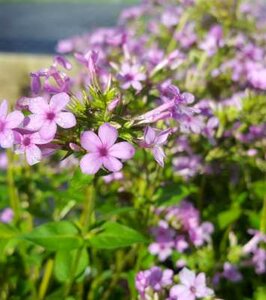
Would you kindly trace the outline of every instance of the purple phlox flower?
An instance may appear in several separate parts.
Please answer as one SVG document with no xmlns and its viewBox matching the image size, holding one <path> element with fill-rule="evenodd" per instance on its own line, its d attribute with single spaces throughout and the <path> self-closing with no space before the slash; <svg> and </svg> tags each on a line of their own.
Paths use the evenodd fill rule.
<svg viewBox="0 0 266 300">
<path fill-rule="evenodd" d="M 179 119 L 176 115 L 176 117 L 179 121 L 180 131 L 183 133 L 189 133 L 191 132 L 197 134 L 201 133 L 204 128 L 204 123 L 201 117 L 202 116 L 196 116 L 185 114 L 181 114 L 180 116 L 179 114 Z"/>
<path fill-rule="evenodd" d="M 187 262 L 183 259 L 179 259 L 176 263 L 176 267 L 180 269 L 180 268 L 184 268 L 187 264 Z"/>
<path fill-rule="evenodd" d="M 69 61 L 68 59 L 63 56 L 59 55 L 58 55 L 54 57 L 54 62 L 53 66 L 57 68 L 58 66 L 58 65 L 63 67 L 63 68 L 67 70 L 71 70 L 72 69 L 72 65 Z"/>
<path fill-rule="evenodd" d="M 197 247 L 202 246 L 205 242 L 209 243 L 211 239 L 211 234 L 213 233 L 214 229 L 213 224 L 209 222 L 205 222 L 200 225 L 195 226 L 191 226 L 189 230 L 189 236 L 192 243 Z"/>
<path fill-rule="evenodd" d="M 200 45 L 200 49 L 204 50 L 210 56 L 214 55 L 218 49 L 219 48 L 224 46 L 223 33 L 222 27 L 219 25 L 214 25 L 210 30 L 207 35 L 205 39 Z"/>
<path fill-rule="evenodd" d="M 195 272 L 192 271 L 186 268 L 185 268 L 179 273 L 180 283 L 181 284 L 175 285 L 173 286 L 170 291 L 170 299 L 173 300 L 193 300 L 199 298 L 207 297 L 213 295 L 213 290 L 212 290 L 206 286 L 206 278 L 204 273 L 201 273 L 196 276 Z"/>
<path fill-rule="evenodd" d="M 4 99 L 0 105 L 0 146 L 3 148 L 11 148 L 14 143 L 14 129 L 19 127 L 21 123 L 22 123 L 24 119 L 24 115 L 19 111 L 14 111 L 10 113 L 8 113 L 8 102 Z"/>
<path fill-rule="evenodd" d="M 117 97 L 108 104 L 107 108 L 109 112 L 112 112 L 121 102 L 121 97 L 119 96 Z"/>
<path fill-rule="evenodd" d="M 219 120 L 218 118 L 213 116 L 214 117 L 209 118 L 209 120 L 208 120 L 206 125 L 203 129 L 203 133 L 206 137 L 211 138 L 215 135 L 216 129 L 218 128 L 219 124 Z"/>
<path fill-rule="evenodd" d="M 266 90 L 266 68 L 264 69 L 255 69 L 248 73 L 248 79 L 250 83 L 253 87 L 257 89 Z"/>
<path fill-rule="evenodd" d="M 109 184 L 110 183 L 114 181 L 116 181 L 123 180 L 124 178 L 124 176 L 122 172 L 114 172 L 116 173 L 112 173 L 108 175 L 102 177 L 105 183 Z"/>
<path fill-rule="evenodd" d="M 255 268 L 255 272 L 258 274 L 262 274 L 266 272 L 266 250 L 262 248 L 258 248 L 253 251 L 252 262 L 254 264 Z"/>
<path fill-rule="evenodd" d="M 243 253 L 246 254 L 250 253 L 257 249 L 260 242 L 265 242 L 266 244 L 266 235 L 261 232 L 256 230 L 250 229 L 248 232 L 253 235 L 253 236 L 249 242 L 243 246 Z"/>
<path fill-rule="evenodd" d="M 215 110 L 215 105 L 214 101 L 208 99 L 204 99 L 196 103 L 194 107 L 199 110 L 199 113 L 204 116 L 208 117 L 212 117 L 213 116 L 214 108 Z"/>
<path fill-rule="evenodd" d="M 266 272 L 266 250 L 262 248 L 259 247 L 261 242 L 262 243 L 266 243 L 266 235 L 259 231 L 250 229 L 249 233 L 253 235 L 253 236 L 249 242 L 245 245 L 244 244 L 243 250 L 242 248 L 244 254 L 251 254 L 251 259 L 250 263 L 255 266 L 255 270 L 257 274 L 261 274 Z"/>
<path fill-rule="evenodd" d="M 156 47 L 153 47 L 149 49 L 149 50 L 144 53 L 143 62 L 147 63 L 148 69 L 149 70 L 151 70 L 161 62 L 164 57 L 164 52 L 163 50 Z"/>
<path fill-rule="evenodd" d="M 194 29 L 195 25 L 194 23 L 189 23 L 182 30 L 175 33 L 175 38 L 185 50 L 191 47 L 197 40 L 197 36 Z"/>
<path fill-rule="evenodd" d="M 184 135 L 185 136 L 181 136 L 177 138 L 176 143 L 174 149 L 175 152 L 187 152 L 188 154 L 192 154 L 192 150 L 190 145 L 189 142 L 188 137 Z"/>
<path fill-rule="evenodd" d="M 5 208 L 0 214 L 0 222 L 4 223 L 8 223 L 12 222 L 12 221 L 14 217 L 14 213 L 12 209 L 10 208 Z"/>
<path fill-rule="evenodd" d="M 29 104 L 29 111 L 34 113 L 28 117 L 28 123 L 26 126 L 27 129 L 34 131 L 39 131 L 42 138 L 48 140 L 52 140 L 55 135 L 57 130 L 57 126 L 67 129 L 74 127 L 76 124 L 76 120 L 74 115 L 70 112 L 65 111 L 66 108 L 70 100 L 69 96 L 65 93 L 60 93 L 51 97 L 50 101 L 42 97 L 32 98 Z"/>
<path fill-rule="evenodd" d="M 122 83 L 121 84 L 122 89 L 128 89 L 131 87 L 135 89 L 136 91 L 140 91 L 142 88 L 142 87 L 141 81 L 144 81 L 146 79 L 146 75 L 140 71 L 140 67 L 137 65 L 130 65 L 130 64 L 126 62 L 122 64 L 120 72 L 118 76 L 118 80 Z"/>
<path fill-rule="evenodd" d="M 160 221 L 158 226 L 152 229 L 153 236 L 155 237 L 155 242 L 151 244 L 150 243 L 149 249 L 150 253 L 154 255 L 157 255 L 160 261 L 165 261 L 171 254 L 173 250 L 175 244 L 174 243 L 174 231 L 170 228 L 168 226 L 167 222 L 163 221 Z"/>
<path fill-rule="evenodd" d="M 189 179 L 189 178 L 193 177 L 200 172 L 202 166 L 201 163 L 201 157 L 197 155 L 191 155 L 187 156 L 179 156 L 175 158 L 174 157 L 173 163 L 174 169 L 179 175 L 185 179 Z"/>
<path fill-rule="evenodd" d="M 145 11 L 145 7 L 143 6 L 138 5 L 138 6 L 129 7 L 129 8 L 123 10 L 119 18 L 122 22 L 122 23 L 137 19 L 138 18 L 142 16 Z"/>
<path fill-rule="evenodd" d="M 169 269 L 162 270 L 160 267 L 152 267 L 151 269 L 139 272 L 136 277 L 135 284 L 138 291 L 141 297 L 141 299 L 147 299 L 144 294 L 155 292 L 160 292 L 162 289 L 171 285 L 173 281 L 173 271 Z"/>
<path fill-rule="evenodd" d="M 164 11 L 161 17 L 161 23 L 168 28 L 170 28 L 177 25 L 179 21 L 180 16 L 182 12 L 183 11 L 179 8 L 181 7 L 170 7 Z"/>
<path fill-rule="evenodd" d="M 38 132 L 32 133 L 24 133 L 16 132 L 15 138 L 16 146 L 16 151 L 14 151 L 18 154 L 24 154 L 26 155 L 26 159 L 30 166 L 40 162 L 42 158 L 42 152 L 40 148 L 40 144 L 41 145 L 47 144 L 47 140 L 42 139 L 42 138 Z"/>
<path fill-rule="evenodd" d="M 36 95 L 43 91 L 44 91 L 51 94 L 55 94 L 63 92 L 69 92 L 71 83 L 70 79 L 64 72 L 60 71 L 54 65 L 50 67 L 50 68 L 31 73 L 31 89 L 32 93 Z M 41 80 L 43 77 L 44 78 L 43 85 Z"/>
<path fill-rule="evenodd" d="M 175 248 L 178 252 L 183 253 L 185 250 L 189 248 L 189 244 L 186 240 L 184 235 L 178 235 L 175 241 Z"/>
<path fill-rule="evenodd" d="M 223 267 L 223 271 L 222 276 L 232 282 L 238 282 L 242 280 L 242 274 L 238 271 L 237 267 L 228 262 L 225 262 Z"/>
<path fill-rule="evenodd" d="M 127 142 L 123 142 L 115 143 L 118 137 L 118 133 L 117 129 L 112 126 L 108 122 L 99 127 L 98 136 L 93 132 L 89 131 L 84 132 L 81 136 L 81 146 L 89 152 L 82 158 L 80 162 L 80 166 L 83 173 L 90 174 L 96 174 L 101 167 L 107 168 L 106 169 L 111 172 L 117 172 L 121 170 L 123 166 L 119 159 L 126 160 L 130 159 L 135 155 L 135 151 L 133 146 Z"/>
<path fill-rule="evenodd" d="M 168 129 L 161 131 L 154 129 L 149 126 L 145 128 L 144 136 L 144 140 L 141 142 L 141 146 L 145 148 L 150 148 L 153 154 L 154 158 L 161 167 L 165 166 L 164 165 L 164 162 L 165 154 L 162 148 L 162 144 L 163 146 L 167 141 L 168 136 L 171 134 L 171 129 Z"/>
</svg>

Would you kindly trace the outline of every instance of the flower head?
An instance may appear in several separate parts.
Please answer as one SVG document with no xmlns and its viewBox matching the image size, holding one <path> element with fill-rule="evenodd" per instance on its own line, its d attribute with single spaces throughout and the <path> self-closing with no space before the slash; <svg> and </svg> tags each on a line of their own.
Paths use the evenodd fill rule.
<svg viewBox="0 0 266 300">
<path fill-rule="evenodd" d="M 144 141 L 140 143 L 142 147 L 151 149 L 154 157 L 158 164 L 163 167 L 164 166 L 164 162 L 165 154 L 162 148 L 162 147 L 166 142 L 168 137 L 171 132 L 171 129 L 167 129 L 163 131 L 159 131 L 152 128 L 148 126 L 145 130 L 144 135 Z"/>
<path fill-rule="evenodd" d="M 83 173 L 90 174 L 96 174 L 101 167 L 107 168 L 106 169 L 111 172 L 116 172 L 122 169 L 122 162 L 118 159 L 126 160 L 130 159 L 135 155 L 135 151 L 133 146 L 127 142 L 123 142 L 115 143 L 118 137 L 117 129 L 112 126 L 108 123 L 99 126 L 98 135 L 91 131 L 84 132 L 81 136 L 81 146 L 89 152 L 82 158 L 80 162 L 80 166 Z"/>
<path fill-rule="evenodd" d="M 47 141 L 42 139 L 39 134 L 38 132 L 34 133 L 25 133 L 27 134 L 16 133 L 15 137 L 17 146 L 16 153 L 20 154 L 25 153 L 27 162 L 30 164 L 28 165 L 33 165 L 41 161 L 42 155 L 41 149 L 38 145 L 48 144 L 47 143 Z"/>
<path fill-rule="evenodd" d="M 14 214 L 13 210 L 10 208 L 5 208 L 0 214 L 0 221 L 4 223 L 9 223 L 13 220 Z"/>
<path fill-rule="evenodd" d="M 27 129 L 40 132 L 40 136 L 44 139 L 48 140 L 52 140 L 55 135 L 57 130 L 57 126 L 67 129 L 76 126 L 76 121 L 75 117 L 72 113 L 64 111 L 70 100 L 69 96 L 65 93 L 60 93 L 51 97 L 50 101 L 42 97 L 32 98 L 29 104 L 29 109 L 33 114 L 29 116 L 29 121 L 27 125 Z"/>
<path fill-rule="evenodd" d="M 22 113 L 18 111 L 14 111 L 8 114 L 8 104 L 6 100 L 5 100 L 1 103 L 0 108 L 0 146 L 3 148 L 9 148 L 13 145 L 14 141 L 14 134 L 13 129 L 17 128 L 22 122 L 24 118 L 24 117 Z"/>
<path fill-rule="evenodd" d="M 146 78 L 145 74 L 141 73 L 138 65 L 131 65 L 127 63 L 123 63 L 125 64 L 122 64 L 121 71 L 118 78 L 120 80 L 122 89 L 128 89 L 131 87 L 138 91 L 142 89 L 142 86 L 141 81 L 145 80 Z"/>
<path fill-rule="evenodd" d="M 195 272 L 192 271 L 186 268 L 184 268 L 179 274 L 179 276 L 181 284 L 176 285 L 171 288 L 170 293 L 170 299 L 173 300 L 192 300 L 209 296 L 213 294 L 213 291 L 206 286 L 206 278 L 204 273 L 201 273 L 196 276 Z"/>
</svg>

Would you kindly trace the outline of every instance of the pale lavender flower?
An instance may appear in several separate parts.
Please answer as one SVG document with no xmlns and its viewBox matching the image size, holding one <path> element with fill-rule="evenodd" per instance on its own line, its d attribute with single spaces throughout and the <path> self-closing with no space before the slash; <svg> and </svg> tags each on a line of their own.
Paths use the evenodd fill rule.
<svg viewBox="0 0 266 300">
<path fill-rule="evenodd" d="M 173 300 L 194 300 L 198 298 L 208 297 L 209 296 L 213 295 L 213 290 L 212 290 L 206 286 L 206 278 L 204 273 L 201 273 L 197 275 L 192 271 L 186 268 L 185 268 L 179 273 L 180 283 L 180 284 L 173 286 L 170 291 L 170 299 Z"/>
<path fill-rule="evenodd" d="M 154 292 L 161 292 L 163 288 L 167 287 L 171 285 L 173 281 L 173 271 L 169 269 L 162 270 L 160 267 L 155 266 L 148 270 L 142 271 L 137 274 L 135 282 L 136 287 L 141 297 L 141 299 L 149 299 L 147 295 L 147 298 L 146 295 L 147 293 L 151 294 Z"/>
<path fill-rule="evenodd" d="M 105 183 L 109 184 L 110 183 L 114 181 L 116 181 L 123 180 L 124 176 L 122 172 L 116 172 L 112 173 L 108 175 L 102 177 Z"/>
<path fill-rule="evenodd" d="M 262 248 L 258 248 L 253 251 L 252 262 L 253 263 L 255 268 L 255 272 L 258 274 L 264 274 L 266 271 L 266 250 Z"/>
<path fill-rule="evenodd" d="M 181 13 L 181 11 L 179 7 L 169 7 L 168 9 L 164 11 L 161 17 L 161 20 L 162 24 L 168 28 L 170 28 L 177 25 L 178 24 Z"/>
<path fill-rule="evenodd" d="M 224 44 L 223 35 L 223 31 L 221 26 L 219 25 L 214 25 L 210 30 L 207 35 L 205 39 L 200 45 L 200 49 L 201 49 L 207 52 L 208 55 L 211 56 L 215 54 L 219 47 L 222 47 Z"/>
<path fill-rule="evenodd" d="M 14 111 L 10 113 L 8 113 L 8 104 L 6 100 L 4 100 L 0 105 L 0 146 L 3 148 L 11 148 L 14 143 L 14 133 L 13 129 L 18 128 L 23 121 L 24 117 L 24 116 L 21 112 L 17 111 Z"/>
<path fill-rule="evenodd" d="M 196 155 L 191 155 L 187 156 L 179 156 L 175 158 L 174 158 L 173 162 L 174 170 L 181 176 L 185 179 L 189 179 L 190 177 L 194 177 L 197 173 L 198 174 L 201 169 L 201 160 L 200 156 Z"/>
<path fill-rule="evenodd" d="M 131 87 L 138 91 L 142 89 L 142 86 L 141 81 L 143 81 L 146 79 L 146 75 L 140 71 L 140 67 L 137 65 L 131 65 L 128 63 L 123 63 L 121 67 L 121 70 L 118 76 L 118 78 L 121 83 L 122 90 L 123 89 L 128 89 Z"/>
<path fill-rule="evenodd" d="M 70 100 L 69 96 L 65 93 L 60 93 L 51 97 L 50 101 L 48 103 L 47 99 L 40 97 L 30 99 L 29 107 L 29 111 L 34 113 L 28 117 L 29 119 L 26 128 L 33 131 L 39 131 L 42 138 L 48 140 L 52 140 L 55 135 L 57 130 L 57 126 L 59 126 L 66 129 L 74 127 L 76 124 L 76 120 L 74 115 L 70 112 L 66 112 L 65 110 Z"/>
<path fill-rule="evenodd" d="M 52 66 L 47 69 L 46 69 L 31 73 L 31 90 L 34 95 L 36 95 L 40 93 L 41 92 L 46 92 L 51 94 L 55 94 L 63 92 L 69 92 L 71 83 L 69 77 L 63 72 L 58 70 L 56 66 L 52 64 Z M 42 83 L 42 78 L 44 79 L 43 84 Z"/>
<path fill-rule="evenodd" d="M 162 148 L 162 147 L 166 142 L 168 137 L 171 133 L 172 129 L 168 129 L 161 131 L 154 129 L 149 126 L 145 128 L 144 136 L 144 140 L 141 142 L 141 146 L 145 148 L 150 148 L 153 154 L 154 158 L 161 167 L 165 166 L 164 165 L 164 162 L 165 154 Z"/>
<path fill-rule="evenodd" d="M 242 275 L 237 268 L 237 267 L 228 262 L 225 262 L 223 267 L 223 271 L 222 276 L 232 282 L 238 282 L 242 280 Z"/>
<path fill-rule="evenodd" d="M 14 217 L 14 213 L 12 209 L 10 208 L 5 208 L 0 214 L 0 222 L 4 223 L 8 223 L 12 222 L 12 221 Z"/>
<path fill-rule="evenodd" d="M 39 132 L 22 134 L 18 132 L 16 132 L 15 141 L 16 139 L 16 153 L 19 154 L 25 154 L 27 162 L 30 164 L 28 165 L 33 165 L 40 162 L 42 158 L 42 152 L 40 148 L 40 144 L 41 145 L 47 144 L 47 140 L 42 139 L 39 133 L 37 133 Z"/>
<path fill-rule="evenodd" d="M 123 142 L 115 143 L 118 137 L 118 133 L 117 129 L 112 126 L 108 122 L 99 127 L 98 136 L 93 132 L 89 131 L 84 132 L 81 136 L 81 146 L 89 152 L 82 158 L 80 162 L 80 166 L 83 173 L 89 174 L 93 174 L 97 173 L 99 169 L 103 167 L 112 172 L 117 172 L 121 170 L 123 166 L 119 159 L 126 160 L 130 159 L 135 155 L 135 151 L 133 146 L 127 142 Z"/>
</svg>

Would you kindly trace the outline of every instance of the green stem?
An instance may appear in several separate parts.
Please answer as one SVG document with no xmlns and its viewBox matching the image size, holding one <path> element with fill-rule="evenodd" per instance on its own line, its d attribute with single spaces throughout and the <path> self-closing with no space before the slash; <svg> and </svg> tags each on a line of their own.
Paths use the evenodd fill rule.
<svg viewBox="0 0 266 300">
<path fill-rule="evenodd" d="M 14 174 L 13 154 L 12 153 L 10 150 L 7 150 L 8 163 L 7 174 L 7 180 L 8 190 L 10 205 L 14 213 L 14 219 L 16 223 L 19 219 L 19 201 L 15 185 Z"/>
<path fill-rule="evenodd" d="M 39 300 L 43 300 L 45 296 L 49 286 L 50 279 L 52 274 L 54 262 L 53 259 L 49 259 L 46 264 L 43 278 L 40 286 L 39 293 Z"/>
<path fill-rule="evenodd" d="M 87 232 L 88 229 L 94 221 L 94 216 L 95 196 L 94 185 L 96 184 L 96 180 L 95 178 L 93 184 L 88 187 L 86 191 L 85 200 L 84 200 L 82 213 L 80 219 L 81 231 L 83 236 L 85 236 Z M 75 257 L 75 258 L 71 267 L 71 271 L 69 280 L 66 285 L 65 287 L 64 296 L 67 297 L 70 292 L 70 291 L 75 280 L 75 276 L 80 259 L 82 251 L 83 251 L 83 247 L 82 247 L 77 250 Z"/>
<path fill-rule="evenodd" d="M 261 213 L 260 228 L 261 232 L 266 233 L 266 197 L 265 197 L 263 202 L 262 215 Z"/>
</svg>

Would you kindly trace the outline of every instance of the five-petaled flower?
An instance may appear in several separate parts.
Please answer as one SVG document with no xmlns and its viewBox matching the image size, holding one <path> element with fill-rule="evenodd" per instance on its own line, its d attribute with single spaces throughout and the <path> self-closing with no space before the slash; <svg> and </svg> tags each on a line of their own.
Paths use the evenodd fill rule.
<svg viewBox="0 0 266 300">
<path fill-rule="evenodd" d="M 122 164 L 119 159 L 127 160 L 133 157 L 135 153 L 135 149 L 131 144 L 127 142 L 123 142 L 115 143 L 118 137 L 118 133 L 117 129 L 112 126 L 107 122 L 99 127 L 98 136 L 92 131 L 85 131 L 81 136 L 81 146 L 89 152 L 81 159 L 80 164 L 81 169 L 83 173 L 90 174 L 96 174 L 101 167 L 107 168 L 106 169 L 111 172 L 116 172 L 122 169 Z"/>
<path fill-rule="evenodd" d="M 14 134 L 13 129 L 18 127 L 22 122 L 24 118 L 24 116 L 21 112 L 17 111 L 14 111 L 8 114 L 8 104 L 6 100 L 5 100 L 1 103 L 0 108 L 0 146 L 3 148 L 11 148 L 14 142 Z"/>
<path fill-rule="evenodd" d="M 206 286 L 206 278 L 204 273 L 201 273 L 196 276 L 196 274 L 192 271 L 186 268 L 184 268 L 179 274 L 179 276 L 181 284 L 176 285 L 171 288 L 170 293 L 170 299 L 173 300 L 194 300 L 198 298 L 201 298 L 211 296 L 214 292 Z"/>
<path fill-rule="evenodd" d="M 165 154 L 162 148 L 162 147 L 166 142 L 168 137 L 172 130 L 173 129 L 168 129 L 161 131 L 155 130 L 149 126 L 145 128 L 144 136 L 144 140 L 139 144 L 144 148 L 150 148 L 152 151 L 154 158 L 161 167 L 165 166 L 164 165 L 164 162 Z"/>
<path fill-rule="evenodd" d="M 48 140 L 52 140 L 56 133 L 58 124 L 61 127 L 66 129 L 74 127 L 76 124 L 76 120 L 74 115 L 70 112 L 64 111 L 70 100 L 69 96 L 65 93 L 60 93 L 51 97 L 49 103 L 46 98 L 40 97 L 33 98 L 29 103 L 29 109 L 33 114 L 29 116 L 29 121 L 27 125 L 27 129 L 34 131 L 39 131 L 42 138 Z"/>
</svg>

